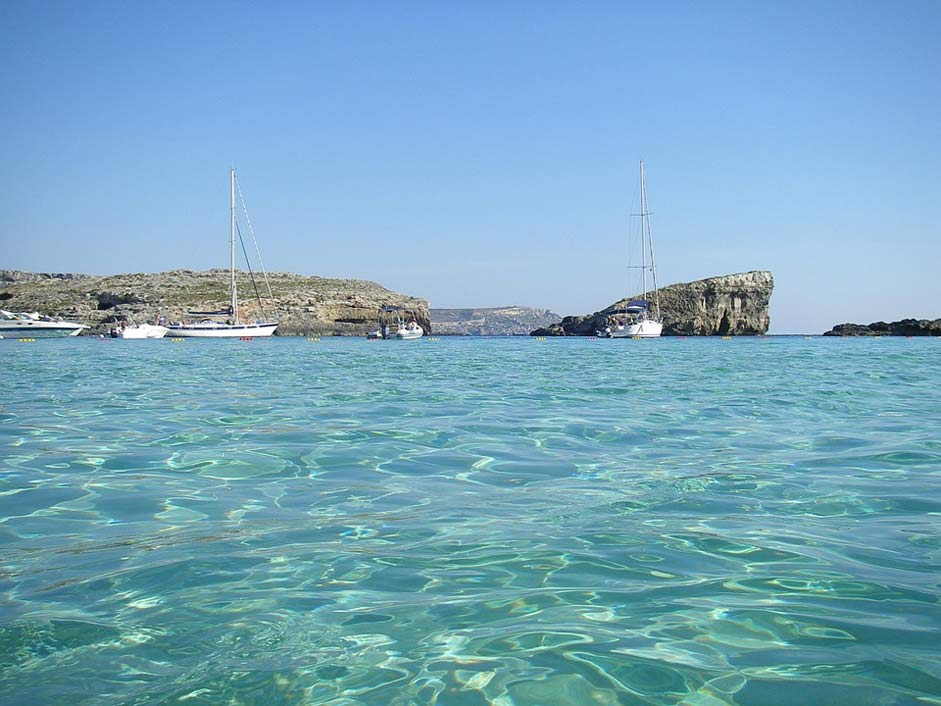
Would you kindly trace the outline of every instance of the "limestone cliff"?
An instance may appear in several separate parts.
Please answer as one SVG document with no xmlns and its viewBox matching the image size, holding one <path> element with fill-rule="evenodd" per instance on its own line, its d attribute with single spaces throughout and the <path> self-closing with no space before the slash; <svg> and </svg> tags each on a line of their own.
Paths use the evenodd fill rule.
<svg viewBox="0 0 941 706">
<path fill-rule="evenodd" d="M 515 306 L 506 307 L 461 309 L 440 309 L 434 308 L 429 311 L 436 335 L 490 335 L 494 336 L 513 335 L 526 335 L 535 328 L 548 325 L 559 319 L 559 315 L 545 309 Z"/>
<path fill-rule="evenodd" d="M 0 270 L 0 308 L 15 311 L 36 311 L 89 325 L 92 333 L 104 332 L 117 320 L 129 319 L 148 323 L 161 314 L 171 321 L 179 321 L 186 311 L 220 310 L 228 307 L 228 270 L 212 270 L 205 272 L 182 270 L 158 273 L 103 276 L 35 273 Z M 249 274 L 238 272 L 237 279 L 242 317 L 247 320 L 274 315 L 280 322 L 278 335 L 363 335 L 374 326 L 378 309 L 386 304 L 410 308 L 426 332 L 432 332 L 427 300 L 394 292 L 368 280 L 330 279 L 286 273 L 268 273 L 274 300 L 273 308 L 263 295 L 265 310 L 260 309 Z M 264 281 L 258 281 L 259 292 L 266 293 Z"/>
<path fill-rule="evenodd" d="M 754 271 L 709 278 L 687 283 L 676 284 L 660 289 L 660 303 L 663 322 L 663 335 L 752 335 L 765 333 L 769 326 L 769 303 L 773 288 L 773 277 L 769 271 Z M 618 301 L 606 308 L 591 315 L 565 317 L 561 322 L 532 331 L 531 335 L 594 335 L 596 330 L 604 328 L 608 316 L 618 309 L 623 309 L 636 295 Z"/>
</svg>

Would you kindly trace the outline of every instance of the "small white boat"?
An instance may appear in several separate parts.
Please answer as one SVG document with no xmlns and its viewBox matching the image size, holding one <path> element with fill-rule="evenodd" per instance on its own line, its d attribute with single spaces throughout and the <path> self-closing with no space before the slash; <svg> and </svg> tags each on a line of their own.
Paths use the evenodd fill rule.
<svg viewBox="0 0 941 706">
<path fill-rule="evenodd" d="M 0 338 L 39 337 L 45 338 L 75 336 L 88 327 L 77 323 L 54 319 L 37 313 L 13 312 L 0 310 Z"/>
<path fill-rule="evenodd" d="M 637 214 L 641 219 L 641 265 L 630 269 L 641 269 L 643 274 L 643 298 L 629 301 L 625 308 L 610 312 L 604 329 L 595 331 L 597 336 L 608 338 L 655 338 L 661 336 L 663 326 L 660 315 L 659 297 L 652 239 L 649 222 L 649 217 L 643 160 L 640 164 L 640 201 L 641 213 Z M 647 279 L 648 270 L 652 274 L 654 312 L 651 312 L 651 303 L 648 298 Z M 647 259 L 649 253 L 649 265 Z"/>
<path fill-rule="evenodd" d="M 394 334 L 394 337 L 401 340 L 408 340 L 420 338 L 424 335 L 424 329 L 413 320 L 400 326 Z"/>
<path fill-rule="evenodd" d="M 156 339 L 163 338 L 169 330 L 166 326 L 151 324 L 131 324 L 114 329 L 113 337 L 128 339 Z"/>
<path fill-rule="evenodd" d="M 239 316 L 235 268 L 236 248 L 235 244 L 237 231 L 235 198 L 236 188 L 236 180 L 235 169 L 230 169 L 230 304 L 228 310 L 217 312 L 195 312 L 190 315 L 201 317 L 199 321 L 171 324 L 167 331 L 174 337 L 230 338 L 267 337 L 273 335 L 278 326 L 278 322 L 259 321 L 254 323 L 242 323 Z M 266 285 L 268 284 L 267 275 L 262 267 Z M 273 299 L 269 284 L 268 295 Z M 251 224 L 245 211 L 250 231 Z M 253 282 L 254 274 L 249 267 Z"/>
<path fill-rule="evenodd" d="M 398 306 L 382 306 L 377 319 L 377 330 L 368 333 L 366 337 L 370 340 L 392 339 L 405 340 L 413 340 L 423 337 L 424 329 L 417 322 L 414 315 L 410 310 Z"/>
</svg>

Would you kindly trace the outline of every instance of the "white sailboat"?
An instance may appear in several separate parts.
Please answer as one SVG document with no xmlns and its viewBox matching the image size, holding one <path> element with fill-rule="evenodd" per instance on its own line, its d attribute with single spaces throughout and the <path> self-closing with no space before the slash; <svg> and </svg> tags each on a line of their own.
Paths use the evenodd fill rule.
<svg viewBox="0 0 941 706">
<path fill-rule="evenodd" d="M 230 170 L 230 304 L 229 310 L 218 312 L 194 312 L 190 315 L 201 317 L 198 321 L 174 324 L 167 327 L 170 336 L 177 337 L 228 338 L 255 337 L 265 337 L 273 335 L 278 326 L 278 322 L 257 321 L 253 323 L 240 321 L 238 307 L 235 262 L 235 244 L 236 232 L 235 201 L 236 183 L 235 168 Z M 225 321 L 219 321 L 219 317 L 225 317 Z"/>
<path fill-rule="evenodd" d="M 650 229 L 644 169 L 644 162 L 640 161 L 640 201 L 641 211 L 638 215 L 641 219 L 641 249 L 642 263 L 638 268 L 642 270 L 643 288 L 643 295 L 641 299 L 629 300 L 626 307 L 610 313 L 605 329 L 596 332 L 598 336 L 612 338 L 655 338 L 661 336 L 663 326 L 660 314 L 659 296 L 653 246 Z M 653 292 L 653 311 L 648 297 L 647 280 L 648 270 L 652 276 Z M 647 260 L 649 248 L 649 265 Z"/>
</svg>

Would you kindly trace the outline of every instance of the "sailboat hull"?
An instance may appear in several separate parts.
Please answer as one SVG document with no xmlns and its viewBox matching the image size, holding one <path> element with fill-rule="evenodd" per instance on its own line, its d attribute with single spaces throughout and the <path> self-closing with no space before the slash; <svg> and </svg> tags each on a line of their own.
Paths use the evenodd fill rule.
<svg viewBox="0 0 941 706">
<path fill-rule="evenodd" d="M 630 324 L 611 327 L 604 332 L 604 335 L 611 338 L 656 338 L 661 336 L 662 332 L 662 323 L 650 320 L 644 320 Z"/>
<path fill-rule="evenodd" d="M 213 322 L 209 323 L 186 324 L 171 326 L 167 335 L 171 337 L 198 338 L 230 338 L 253 337 L 267 337 L 272 336 L 277 328 L 278 323 L 252 324 L 228 324 Z"/>
</svg>

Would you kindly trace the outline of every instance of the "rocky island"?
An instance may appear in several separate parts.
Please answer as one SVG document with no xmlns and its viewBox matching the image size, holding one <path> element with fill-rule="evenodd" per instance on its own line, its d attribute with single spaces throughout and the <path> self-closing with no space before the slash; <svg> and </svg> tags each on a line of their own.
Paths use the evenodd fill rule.
<svg viewBox="0 0 941 706">
<path fill-rule="evenodd" d="M 0 308 L 15 311 L 35 311 L 88 325 L 92 334 L 105 333 L 117 321 L 151 322 L 160 314 L 170 321 L 179 321 L 187 311 L 221 310 L 228 306 L 229 270 L 202 271 L 178 270 L 158 273 L 99 276 L 79 274 L 55 274 L 0 270 Z M 236 277 L 240 295 L 240 312 L 247 321 L 267 314 L 280 320 L 278 335 L 364 335 L 374 327 L 379 307 L 388 305 L 405 307 L 413 312 L 419 324 L 430 334 L 431 328 L 428 302 L 423 299 L 394 292 L 370 281 L 350 279 L 332 279 L 287 273 L 269 273 L 268 278 L 274 299 L 273 306 L 267 300 L 265 282 L 257 282 L 265 309 L 260 308 L 249 273 L 239 272 Z"/>
<path fill-rule="evenodd" d="M 703 279 L 687 283 L 674 284 L 659 290 L 660 305 L 663 322 L 663 335 L 756 335 L 766 333 L 770 324 L 769 303 L 773 288 L 773 277 L 769 271 L 753 271 Z M 627 302 L 640 296 L 636 295 L 618 301 L 603 310 L 584 316 L 567 316 L 557 323 L 531 331 L 531 335 L 538 336 L 595 335 L 596 331 L 605 327 L 607 318 L 613 312 L 626 307 Z"/>
<path fill-rule="evenodd" d="M 838 324 L 822 335 L 826 336 L 941 336 L 941 319 L 930 320 L 909 318 L 889 323 L 880 321 L 865 325 L 850 323 Z"/>
<path fill-rule="evenodd" d="M 526 335 L 535 328 L 549 325 L 562 317 L 546 309 L 516 306 L 505 307 L 460 309 L 448 309 L 434 308 L 430 310 L 431 319 L 436 335 L 486 336 Z"/>
</svg>

